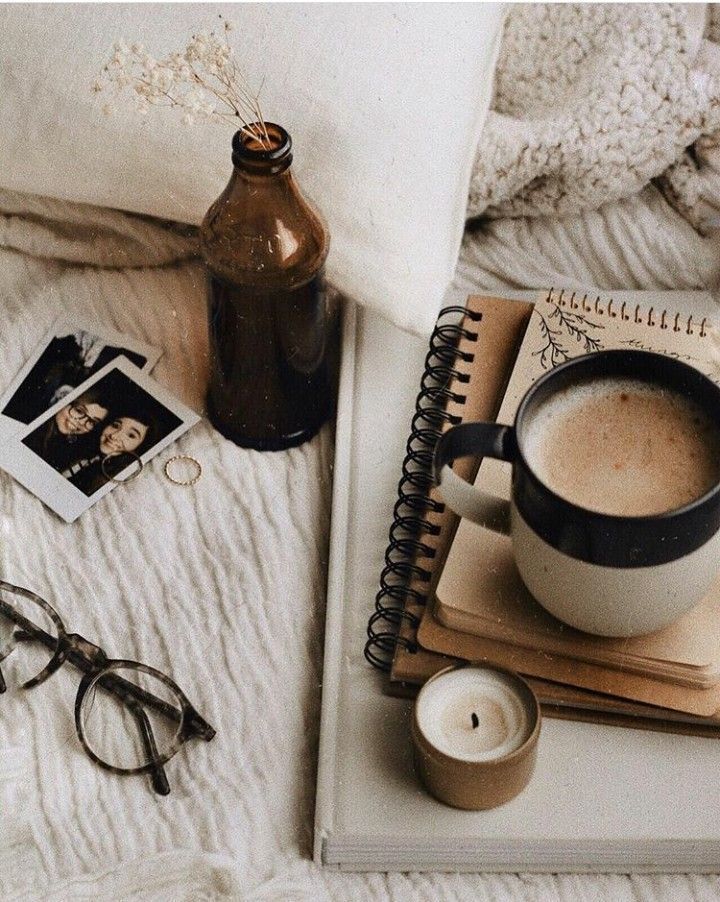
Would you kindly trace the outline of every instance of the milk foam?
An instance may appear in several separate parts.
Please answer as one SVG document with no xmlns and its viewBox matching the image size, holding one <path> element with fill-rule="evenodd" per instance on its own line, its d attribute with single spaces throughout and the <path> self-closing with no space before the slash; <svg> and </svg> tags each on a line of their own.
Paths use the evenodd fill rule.
<svg viewBox="0 0 720 902">
<path fill-rule="evenodd" d="M 632 516 L 650 515 L 676 509 L 698 498 L 720 480 L 720 430 L 697 405 L 676 392 L 637 379 L 606 377 L 587 381 L 560 391 L 543 403 L 523 429 L 522 446 L 530 467 L 543 482 L 557 494 L 585 508 L 609 514 Z"/>
</svg>

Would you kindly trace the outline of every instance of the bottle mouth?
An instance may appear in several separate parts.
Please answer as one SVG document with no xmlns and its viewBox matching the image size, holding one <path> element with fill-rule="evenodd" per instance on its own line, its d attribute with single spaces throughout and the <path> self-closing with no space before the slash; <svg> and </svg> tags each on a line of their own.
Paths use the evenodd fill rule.
<svg viewBox="0 0 720 902">
<path fill-rule="evenodd" d="M 241 167 L 276 172 L 288 167 L 292 161 L 292 141 L 290 135 L 282 126 L 268 122 L 263 123 L 255 122 L 249 124 L 248 128 L 236 132 L 232 140 L 232 163 Z"/>
</svg>

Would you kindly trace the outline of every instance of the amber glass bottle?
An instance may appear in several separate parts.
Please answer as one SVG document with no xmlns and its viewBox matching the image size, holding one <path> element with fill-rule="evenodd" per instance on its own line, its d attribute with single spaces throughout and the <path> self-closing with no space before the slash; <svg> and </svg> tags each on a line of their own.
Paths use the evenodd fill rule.
<svg viewBox="0 0 720 902">
<path fill-rule="evenodd" d="M 319 215 L 302 196 L 291 174 L 291 138 L 279 125 L 266 123 L 270 147 L 241 131 L 233 137 L 233 172 L 226 188 L 209 209 L 200 230 L 201 248 L 208 274 L 211 375 L 207 400 L 208 416 L 217 429 L 239 445 L 262 450 L 277 450 L 300 444 L 315 434 L 330 412 L 331 396 L 326 356 L 329 325 L 323 269 L 329 246 L 328 231 Z"/>
</svg>

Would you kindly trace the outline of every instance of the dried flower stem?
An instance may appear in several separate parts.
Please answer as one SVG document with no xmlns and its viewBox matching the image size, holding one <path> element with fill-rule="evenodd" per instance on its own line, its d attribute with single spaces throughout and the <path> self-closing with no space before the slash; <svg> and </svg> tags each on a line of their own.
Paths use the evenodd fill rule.
<svg viewBox="0 0 720 902">
<path fill-rule="evenodd" d="M 257 95 L 252 92 L 236 61 L 228 37 L 233 25 L 223 19 L 223 39 L 218 38 L 214 32 L 195 34 L 183 51 L 170 53 L 165 59 L 155 60 L 139 42 L 129 46 L 123 41 L 116 42 L 111 56 L 93 90 L 98 93 L 113 87 L 117 93 L 129 88 L 139 112 L 146 114 L 151 106 L 164 106 L 184 111 L 183 122 L 189 125 L 198 117 L 223 121 L 231 118 L 238 123 L 240 131 L 268 150 L 272 145 Z M 105 112 L 111 113 L 110 105 L 105 105 Z"/>
</svg>

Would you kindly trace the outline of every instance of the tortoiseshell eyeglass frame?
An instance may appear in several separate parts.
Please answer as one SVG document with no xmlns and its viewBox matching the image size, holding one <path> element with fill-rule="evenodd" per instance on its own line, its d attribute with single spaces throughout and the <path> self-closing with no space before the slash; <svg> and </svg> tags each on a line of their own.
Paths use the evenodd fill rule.
<svg viewBox="0 0 720 902">
<path fill-rule="evenodd" d="M 33 640 L 40 642 L 53 652 L 46 666 L 35 676 L 21 685 L 22 689 L 30 689 L 45 681 L 67 661 L 84 673 L 76 696 L 74 713 L 77 735 L 87 755 L 101 767 L 118 774 L 149 774 L 153 788 L 158 794 L 167 795 L 170 789 L 164 767 L 187 740 L 197 737 L 210 742 L 217 732 L 200 715 L 174 681 L 160 671 L 135 661 L 109 658 L 103 649 L 76 633 L 68 633 L 60 617 L 50 604 L 34 592 L 0 580 L 0 616 L 5 616 L 19 627 L 14 634 L 12 643 L 0 650 L 0 662 L 8 656 L 17 642 Z M 138 727 L 147 763 L 133 768 L 122 768 L 106 762 L 96 754 L 87 742 L 83 726 L 83 703 L 88 693 L 97 686 L 118 697 L 126 705 Z M 30 621 L 3 598 L 3 591 L 23 596 L 38 605 L 50 619 L 57 631 L 57 636 L 51 635 Z M 179 703 L 178 708 L 114 672 L 122 670 L 133 670 L 149 675 L 158 680 L 174 693 Z M 174 740 L 162 754 L 158 750 L 146 707 L 177 723 Z M 6 691 L 6 683 L 0 670 L 0 694 Z"/>
</svg>

